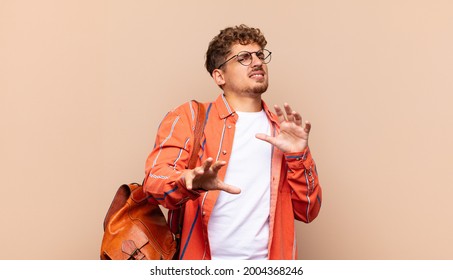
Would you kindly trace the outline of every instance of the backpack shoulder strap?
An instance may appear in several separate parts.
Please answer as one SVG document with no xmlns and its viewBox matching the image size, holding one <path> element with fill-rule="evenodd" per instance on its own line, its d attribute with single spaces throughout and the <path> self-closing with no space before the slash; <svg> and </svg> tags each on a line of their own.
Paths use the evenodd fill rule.
<svg viewBox="0 0 453 280">
<path fill-rule="evenodd" d="M 194 141 L 193 150 L 192 150 L 188 165 L 188 169 L 192 169 L 196 167 L 196 165 L 198 158 L 198 153 L 200 149 L 200 144 L 203 134 L 206 116 L 205 117 L 206 112 L 205 108 L 203 104 L 195 100 L 191 100 L 197 104 L 197 115 L 196 113 L 197 118 L 194 130 Z"/>
</svg>

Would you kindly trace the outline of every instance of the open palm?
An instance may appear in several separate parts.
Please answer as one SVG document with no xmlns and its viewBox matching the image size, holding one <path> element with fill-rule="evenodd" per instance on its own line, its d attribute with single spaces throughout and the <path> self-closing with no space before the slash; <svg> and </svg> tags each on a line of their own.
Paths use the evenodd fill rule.
<svg viewBox="0 0 453 280">
<path fill-rule="evenodd" d="M 280 124 L 280 133 L 274 137 L 264 134 L 257 134 L 256 137 L 273 145 L 279 149 L 283 152 L 287 153 L 302 152 L 308 145 L 308 140 L 311 127 L 311 123 L 307 121 L 303 123 L 301 115 L 297 112 L 292 110 L 290 106 L 285 103 L 284 106 L 284 111 L 277 105 L 274 106 L 276 114 L 279 120 Z"/>
</svg>

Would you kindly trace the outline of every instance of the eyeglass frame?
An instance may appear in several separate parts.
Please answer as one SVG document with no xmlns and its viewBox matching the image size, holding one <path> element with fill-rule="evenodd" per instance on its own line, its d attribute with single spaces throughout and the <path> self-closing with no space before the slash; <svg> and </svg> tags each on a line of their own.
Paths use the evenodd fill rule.
<svg viewBox="0 0 453 280">
<path fill-rule="evenodd" d="M 258 52 L 261 52 L 266 51 L 270 53 L 263 59 L 259 59 L 261 60 L 263 64 L 268 64 L 271 60 L 271 56 L 272 52 L 264 48 L 254 52 L 245 51 L 241 51 L 236 54 L 219 65 L 216 69 L 220 69 L 223 66 L 228 62 L 235 58 L 236 58 L 242 53 L 249 53 L 251 57 L 250 63 L 246 65 L 238 61 L 241 65 L 245 66 L 249 66 L 253 61 L 253 54 L 257 55 Z M 269 57 L 270 57 L 269 61 L 267 62 L 264 61 L 264 60 Z"/>
</svg>

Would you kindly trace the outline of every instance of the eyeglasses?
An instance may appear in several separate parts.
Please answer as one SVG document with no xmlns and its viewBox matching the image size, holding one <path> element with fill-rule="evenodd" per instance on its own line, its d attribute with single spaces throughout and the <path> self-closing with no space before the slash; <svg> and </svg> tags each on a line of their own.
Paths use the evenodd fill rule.
<svg viewBox="0 0 453 280">
<path fill-rule="evenodd" d="M 244 66 L 248 66 L 252 63 L 253 59 L 253 54 L 254 54 L 261 60 L 263 64 L 268 64 L 271 60 L 271 54 L 273 53 L 266 49 L 264 49 L 254 52 L 242 51 L 228 59 L 217 67 L 217 69 L 219 69 L 224 65 L 231 60 L 237 57 L 237 61 Z"/>
</svg>

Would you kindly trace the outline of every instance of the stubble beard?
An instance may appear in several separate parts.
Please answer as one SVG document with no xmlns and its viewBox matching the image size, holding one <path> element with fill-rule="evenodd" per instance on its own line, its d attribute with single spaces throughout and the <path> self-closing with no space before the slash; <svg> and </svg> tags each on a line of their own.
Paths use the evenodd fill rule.
<svg viewBox="0 0 453 280">
<path fill-rule="evenodd" d="M 265 82 L 255 85 L 254 86 L 249 88 L 244 91 L 244 94 L 250 96 L 254 97 L 258 95 L 261 95 L 266 92 L 268 87 L 268 84 L 267 79 Z"/>
<path fill-rule="evenodd" d="M 255 98 L 261 95 L 267 91 L 268 86 L 268 82 L 266 81 L 255 85 L 244 88 L 235 87 L 231 88 L 231 91 L 234 92 L 240 96 L 247 97 L 251 97 Z"/>
<path fill-rule="evenodd" d="M 268 82 L 266 81 L 261 84 L 257 85 L 251 89 L 252 92 L 256 94 L 262 94 L 267 91 L 268 86 Z"/>
</svg>

